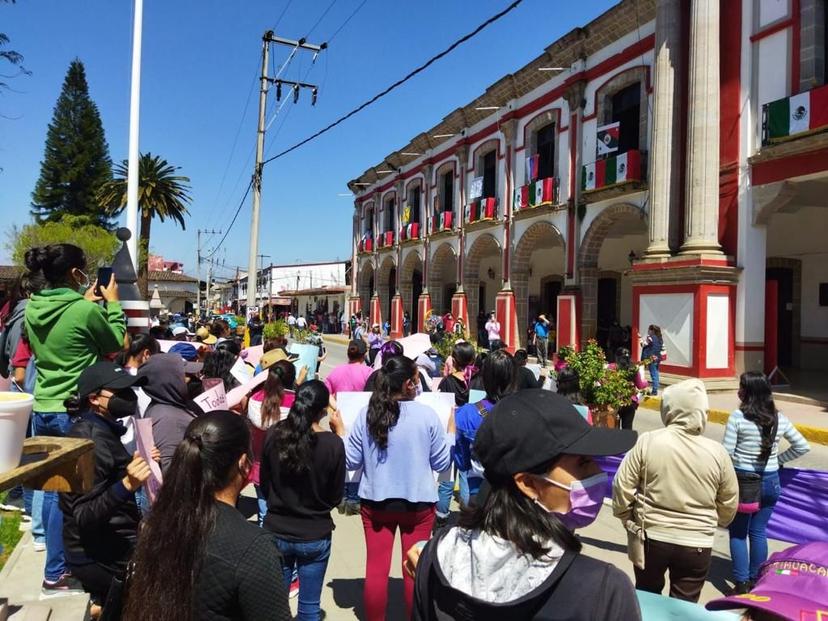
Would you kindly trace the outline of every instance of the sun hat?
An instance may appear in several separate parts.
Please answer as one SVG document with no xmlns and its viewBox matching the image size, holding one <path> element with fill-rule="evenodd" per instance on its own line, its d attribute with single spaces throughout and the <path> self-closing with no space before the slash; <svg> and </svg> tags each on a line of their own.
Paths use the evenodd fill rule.
<svg viewBox="0 0 828 621">
<path fill-rule="evenodd" d="M 486 478 L 508 478 L 520 472 L 528 472 L 545 464 L 550 464 L 558 457 L 565 454 L 592 456 L 604 456 L 624 453 L 636 443 L 637 435 L 635 431 L 592 427 L 582 417 L 567 398 L 544 389 L 528 389 L 508 396 L 499 401 L 487 415 L 477 432 L 473 449 L 484 468 Z"/>
<path fill-rule="evenodd" d="M 200 342 L 206 345 L 214 345 L 217 341 L 217 337 L 209 332 L 209 330 L 205 327 L 199 327 L 196 332 L 196 339 Z"/>
<path fill-rule="evenodd" d="M 286 360 L 290 362 L 293 362 L 299 359 L 299 355 L 288 352 L 285 348 L 278 347 L 263 354 L 259 361 L 259 364 L 262 370 L 266 370 L 276 363 L 282 360 Z"/>
<path fill-rule="evenodd" d="M 828 618 L 828 542 L 816 541 L 790 547 L 774 554 L 762 565 L 758 579 L 750 593 L 730 596 L 713 600 L 705 604 L 708 610 L 724 610 L 742 608 L 756 609 L 772 613 L 786 619 L 793 621 Z"/>
</svg>

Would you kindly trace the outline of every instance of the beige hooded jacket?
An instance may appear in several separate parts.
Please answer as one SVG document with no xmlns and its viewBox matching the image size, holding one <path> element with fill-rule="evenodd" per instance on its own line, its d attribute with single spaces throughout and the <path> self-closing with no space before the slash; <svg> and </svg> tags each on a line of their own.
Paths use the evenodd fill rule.
<svg viewBox="0 0 828 621">
<path fill-rule="evenodd" d="M 731 459 L 721 444 L 702 435 L 707 421 L 708 400 L 704 384 L 699 379 L 690 379 L 669 387 L 664 391 L 661 406 L 661 417 L 665 428 L 641 434 L 637 443 L 623 459 L 613 483 L 613 513 L 625 524 L 631 520 L 644 528 L 647 537 L 658 541 L 693 547 L 711 548 L 713 544 L 716 526 L 726 527 L 735 517 L 738 501 L 738 485 Z"/>
</svg>

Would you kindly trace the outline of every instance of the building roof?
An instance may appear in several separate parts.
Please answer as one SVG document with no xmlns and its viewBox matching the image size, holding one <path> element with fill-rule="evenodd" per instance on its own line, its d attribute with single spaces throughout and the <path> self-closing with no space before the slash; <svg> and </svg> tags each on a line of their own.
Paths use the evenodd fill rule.
<svg viewBox="0 0 828 621">
<path fill-rule="evenodd" d="M 480 110 L 481 107 L 501 106 L 526 95 L 546 83 L 560 76 L 567 82 L 566 72 L 551 74 L 538 70 L 542 67 L 572 67 L 580 58 L 586 58 L 604 48 L 609 44 L 655 18 L 656 0 L 623 0 L 583 27 L 577 27 L 545 48 L 544 52 L 514 73 L 505 75 L 487 88 L 485 92 L 464 106 L 450 112 L 440 123 L 412 138 L 407 145 L 389 154 L 379 162 L 348 183 L 348 187 L 358 196 L 364 194 L 367 186 L 353 184 L 374 184 L 381 180 L 392 181 L 400 173 L 385 173 L 381 175 L 377 171 L 392 167 L 398 171 L 419 160 L 418 157 L 405 156 L 401 153 L 429 154 L 439 149 L 443 151 L 451 142 L 456 147 L 468 142 L 461 132 L 495 115 L 489 110 Z M 510 112 L 500 118 L 500 123 L 505 122 Z M 454 137 L 435 138 L 436 134 Z"/>
<path fill-rule="evenodd" d="M 199 282 L 196 278 L 179 273 L 168 271 L 150 270 L 148 273 L 148 281 L 153 282 L 157 281 L 160 282 Z"/>
<path fill-rule="evenodd" d="M 322 287 L 297 290 L 284 290 L 279 292 L 279 296 L 295 297 L 313 295 L 338 295 L 346 292 L 349 288 L 345 287 L 329 286 L 331 287 Z"/>
<path fill-rule="evenodd" d="M 157 288 L 160 297 L 176 299 L 174 298 L 196 299 L 198 295 L 194 292 L 180 289 Z"/>
</svg>

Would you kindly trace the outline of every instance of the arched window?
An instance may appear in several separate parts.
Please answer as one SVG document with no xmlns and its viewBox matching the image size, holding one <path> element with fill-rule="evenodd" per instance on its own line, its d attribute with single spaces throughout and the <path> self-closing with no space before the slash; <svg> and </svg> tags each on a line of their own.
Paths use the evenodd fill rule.
<svg viewBox="0 0 828 621">
<path fill-rule="evenodd" d="M 394 219 L 394 209 L 395 199 L 394 194 L 385 199 L 383 214 L 383 231 L 393 231 L 394 229 L 393 223 Z"/>
<path fill-rule="evenodd" d="M 599 126 L 619 122 L 619 144 L 615 156 L 631 150 L 646 151 L 648 142 L 647 127 L 647 117 L 648 109 L 647 100 L 650 83 L 649 66 L 637 66 L 623 71 L 611 77 L 596 90 L 595 97 L 596 114 Z"/>
<path fill-rule="evenodd" d="M 483 177 L 483 190 L 482 198 L 489 198 L 496 197 L 497 185 L 497 149 L 492 149 L 478 156 L 477 169 L 477 175 Z"/>
<path fill-rule="evenodd" d="M 541 179 L 549 178 L 554 176 L 555 151 L 555 123 L 549 123 L 539 128 L 535 133 L 535 150 L 534 155 L 538 155 L 538 178 Z"/>
<path fill-rule="evenodd" d="M 407 194 L 407 205 L 410 211 L 407 224 L 420 223 L 420 216 L 422 197 L 422 190 L 421 183 L 418 181 L 409 186 Z"/>
<path fill-rule="evenodd" d="M 619 122 L 619 131 L 618 154 L 631 150 L 639 148 L 639 141 L 641 117 L 641 82 L 636 82 L 612 94 L 609 123 Z"/>
</svg>

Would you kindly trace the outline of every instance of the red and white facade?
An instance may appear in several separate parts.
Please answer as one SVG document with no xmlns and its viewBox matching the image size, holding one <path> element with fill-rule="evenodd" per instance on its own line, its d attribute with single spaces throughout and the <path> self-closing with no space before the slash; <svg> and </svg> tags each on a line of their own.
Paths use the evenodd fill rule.
<svg viewBox="0 0 828 621">
<path fill-rule="evenodd" d="M 642 335 L 650 323 L 662 326 L 668 357 L 661 370 L 668 376 L 699 376 L 712 384 L 729 385 L 743 369 L 828 369 L 828 126 L 820 109 L 826 76 L 826 0 L 625 0 L 583 28 L 573 30 L 524 67 L 492 84 L 485 93 L 348 184 L 356 196 L 353 226 L 354 276 L 348 310 L 370 313 L 373 321 L 391 320 L 393 334 L 401 334 L 403 313 L 409 312 L 416 327 L 430 309 L 464 318 L 474 336 L 479 312 L 495 310 L 509 348 L 524 346 L 531 321 L 539 312 L 556 318 L 559 347 L 602 335 L 614 320 Z M 616 124 L 617 150 L 607 154 L 598 148 L 598 139 Z M 791 109 L 782 130 L 776 112 Z"/>
</svg>

